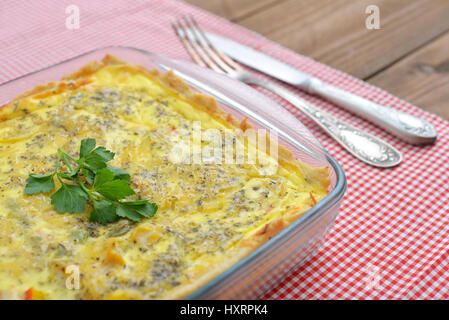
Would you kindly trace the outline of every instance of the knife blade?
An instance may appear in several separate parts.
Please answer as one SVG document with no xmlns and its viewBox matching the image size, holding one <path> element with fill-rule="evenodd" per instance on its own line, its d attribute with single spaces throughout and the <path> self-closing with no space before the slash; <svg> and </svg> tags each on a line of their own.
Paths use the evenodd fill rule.
<svg viewBox="0 0 449 320">
<path fill-rule="evenodd" d="M 257 51 L 251 48 L 236 42 L 211 33 L 205 33 L 209 39 L 217 48 L 236 60 L 248 66 L 271 76 L 296 86 L 302 87 L 308 83 L 312 77 L 296 69 L 281 61 L 263 53 Z"/>
</svg>

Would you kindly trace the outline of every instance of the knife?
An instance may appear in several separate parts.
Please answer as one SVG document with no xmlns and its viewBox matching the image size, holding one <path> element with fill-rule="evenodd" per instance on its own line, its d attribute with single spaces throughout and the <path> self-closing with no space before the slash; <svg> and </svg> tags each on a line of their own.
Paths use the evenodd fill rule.
<svg viewBox="0 0 449 320">
<path fill-rule="evenodd" d="M 250 67 L 294 86 L 303 90 L 308 93 L 318 95 L 365 119 L 370 121 L 406 142 L 413 144 L 428 144 L 433 143 L 437 140 L 437 135 L 433 126 L 425 120 L 394 109 L 383 106 L 361 97 L 325 83 L 319 79 L 302 72 L 270 56 L 236 42 L 211 33 L 205 33 L 214 46 L 236 60 Z"/>
</svg>

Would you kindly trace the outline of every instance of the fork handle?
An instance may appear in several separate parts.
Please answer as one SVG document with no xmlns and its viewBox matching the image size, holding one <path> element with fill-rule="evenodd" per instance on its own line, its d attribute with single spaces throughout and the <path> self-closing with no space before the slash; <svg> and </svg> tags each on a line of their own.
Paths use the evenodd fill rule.
<svg viewBox="0 0 449 320">
<path fill-rule="evenodd" d="M 252 78 L 250 79 L 244 79 L 244 82 L 262 87 L 276 94 L 289 102 L 313 120 L 325 131 L 338 142 L 348 151 L 357 158 L 364 162 L 377 167 L 392 167 L 398 165 L 402 160 L 402 154 L 392 146 L 386 142 L 375 137 L 348 124 L 338 119 L 323 111 L 319 110 L 306 101 L 300 98 L 284 88 L 274 83 L 262 80 Z"/>
<path fill-rule="evenodd" d="M 435 142 L 437 135 L 435 129 L 425 120 L 400 111 L 382 106 L 369 100 L 327 84 L 316 78 L 310 78 L 303 86 L 309 93 L 318 95 L 336 104 L 357 115 L 370 121 L 401 139 L 412 144 L 427 144 Z"/>
</svg>

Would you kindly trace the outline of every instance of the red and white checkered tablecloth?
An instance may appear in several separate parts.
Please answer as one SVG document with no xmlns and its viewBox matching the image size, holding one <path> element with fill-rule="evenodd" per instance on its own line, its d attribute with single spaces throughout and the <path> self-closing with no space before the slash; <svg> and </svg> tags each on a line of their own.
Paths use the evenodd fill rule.
<svg viewBox="0 0 449 320">
<path fill-rule="evenodd" d="M 404 162 L 396 168 L 383 170 L 368 166 L 356 160 L 294 108 L 273 96 L 277 101 L 300 119 L 342 165 L 348 180 L 348 190 L 336 223 L 326 242 L 319 252 L 263 297 L 271 299 L 414 299 L 449 298 L 449 123 L 436 116 L 423 111 L 375 87 L 288 50 L 258 35 L 222 19 L 181 2 L 171 0 L 157 1 L 131 1 L 121 0 L 99 1 L 49 0 L 43 1 L 1 1 L 0 2 L 0 83 L 77 55 L 92 49 L 109 45 L 124 45 L 138 47 L 175 58 L 190 59 L 168 24 L 173 18 L 192 13 L 206 30 L 234 39 L 280 59 L 297 68 L 336 86 L 386 105 L 426 119 L 436 127 L 439 138 L 434 146 L 418 147 L 405 144 L 376 127 L 318 98 L 307 96 L 296 89 L 296 93 L 336 116 L 386 140 L 403 152 Z M 80 28 L 73 30 L 66 29 L 66 7 L 74 4 L 80 8 Z"/>
</svg>

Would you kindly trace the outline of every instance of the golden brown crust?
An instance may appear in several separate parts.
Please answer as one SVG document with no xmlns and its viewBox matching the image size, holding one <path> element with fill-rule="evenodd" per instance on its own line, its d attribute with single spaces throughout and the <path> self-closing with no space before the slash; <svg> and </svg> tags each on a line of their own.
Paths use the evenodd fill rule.
<svg viewBox="0 0 449 320">
<path fill-rule="evenodd" d="M 106 55 L 100 62 L 94 61 L 74 72 L 63 77 L 60 82 L 50 82 L 36 87 L 24 93 L 0 109 L 0 121 L 8 119 L 16 111 L 18 102 L 23 98 L 35 95 L 55 92 L 58 88 L 62 90 L 71 90 L 79 86 L 89 83 L 89 76 L 107 66 L 120 65 L 131 70 L 136 70 L 152 78 L 156 78 L 164 85 L 191 103 L 196 107 L 209 113 L 214 117 L 223 121 L 235 129 L 245 130 L 252 127 L 246 118 L 241 122 L 220 108 L 214 98 L 192 91 L 186 83 L 171 71 L 161 74 L 156 70 L 148 70 L 141 66 L 135 66 L 112 56 Z M 190 294 L 226 270 L 268 240 L 309 209 L 313 204 L 309 207 L 294 208 L 281 217 L 271 221 L 264 225 L 252 236 L 242 241 L 234 253 L 233 258 L 228 260 L 224 263 L 211 267 L 207 273 L 199 274 L 161 298 L 168 299 L 175 299 L 182 298 Z M 322 187 L 327 189 L 330 183 L 328 167 L 314 167 L 296 160 L 288 149 L 279 144 L 278 149 L 278 159 L 281 164 L 287 165 L 301 171 L 307 179 L 320 183 Z M 108 297 L 113 299 L 124 296 L 119 294 Z M 112 255 L 110 261 L 117 262 Z M 270 141 L 267 134 L 267 141 Z M 137 295 L 132 295 L 134 299 Z"/>
</svg>

